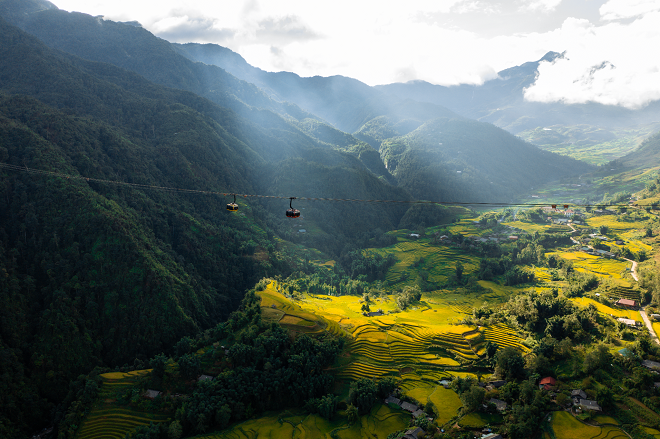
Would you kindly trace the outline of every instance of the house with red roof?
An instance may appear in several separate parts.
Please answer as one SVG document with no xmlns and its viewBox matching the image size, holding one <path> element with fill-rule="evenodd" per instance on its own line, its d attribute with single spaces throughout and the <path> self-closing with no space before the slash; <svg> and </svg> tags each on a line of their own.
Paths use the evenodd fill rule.
<svg viewBox="0 0 660 439">
<path fill-rule="evenodd" d="M 544 390 L 550 390 L 552 387 L 556 385 L 556 379 L 552 377 L 545 377 L 539 381 L 539 389 Z"/>
<path fill-rule="evenodd" d="M 625 299 L 621 298 L 616 304 L 620 306 L 632 308 L 636 308 L 638 306 L 637 305 L 636 301 L 629 299 Z"/>
</svg>

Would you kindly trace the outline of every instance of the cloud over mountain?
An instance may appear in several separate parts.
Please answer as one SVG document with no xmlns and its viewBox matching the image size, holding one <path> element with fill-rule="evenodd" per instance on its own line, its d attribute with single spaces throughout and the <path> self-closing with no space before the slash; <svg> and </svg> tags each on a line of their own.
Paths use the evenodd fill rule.
<svg viewBox="0 0 660 439">
<path fill-rule="evenodd" d="M 652 101 L 660 98 L 660 58 L 652 48 L 660 46 L 660 12 L 651 12 L 628 24 L 612 22 L 602 26 L 597 26 L 585 20 L 567 19 L 561 29 L 566 42 L 566 55 L 551 62 L 540 63 L 537 82 L 525 90 L 525 98 L 530 101 L 576 103 L 594 102 L 610 105 L 621 105 L 632 109 L 642 107 Z M 619 15 L 630 14 L 624 10 L 618 9 Z M 608 14 L 614 14 L 615 10 L 610 6 Z"/>
</svg>

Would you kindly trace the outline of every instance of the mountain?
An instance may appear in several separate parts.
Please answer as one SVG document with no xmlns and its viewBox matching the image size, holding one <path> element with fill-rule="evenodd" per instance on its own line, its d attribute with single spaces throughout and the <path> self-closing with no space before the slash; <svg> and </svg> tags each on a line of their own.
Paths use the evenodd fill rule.
<svg viewBox="0 0 660 439">
<path fill-rule="evenodd" d="M 343 77 L 328 77 L 302 78 L 292 73 L 270 73 L 251 66 L 239 55 L 226 48 L 214 44 L 174 44 L 178 51 L 193 60 L 219 66 L 246 81 L 253 82 L 275 99 L 286 99 L 346 130 L 352 130 L 354 137 L 369 144 L 380 153 L 380 158 L 400 185 L 422 198 L 449 201 L 509 200 L 522 187 L 538 185 L 541 181 L 572 173 L 588 172 L 589 167 L 576 162 L 545 153 L 490 125 L 470 121 L 421 96 L 434 90 L 423 90 L 419 95 L 401 96 L 404 100 L 388 98 L 374 88 Z M 538 62 L 551 60 L 560 55 L 550 53 L 540 61 L 513 68 L 503 72 L 507 77 L 506 85 L 498 84 L 503 90 L 486 91 L 482 98 L 494 105 L 503 105 L 498 99 L 512 99 L 510 90 L 527 86 L 534 82 Z M 464 109 L 458 104 L 464 102 L 467 89 L 458 89 L 443 97 L 449 104 Z M 351 123 L 339 118 L 354 114 L 362 115 Z M 511 168 L 516 169 L 512 174 L 506 170 Z M 435 131 L 431 126 L 443 126 Z M 391 147 L 405 144 L 405 147 Z"/>
<path fill-rule="evenodd" d="M 640 110 L 630 110 L 623 107 L 603 105 L 597 103 L 575 104 L 529 102 L 524 100 L 523 91 L 537 80 L 539 63 L 551 62 L 564 55 L 556 52 L 549 52 L 540 59 L 500 71 L 497 78 L 487 81 L 481 85 L 440 86 L 423 81 L 414 81 L 377 86 L 375 88 L 401 99 L 410 99 L 444 106 L 466 117 L 492 123 L 515 134 L 526 130 L 553 125 L 572 125 L 585 124 L 609 128 L 634 126 L 660 120 L 660 102 L 654 102 Z"/>
<path fill-rule="evenodd" d="M 305 78 L 288 72 L 270 73 L 250 66 L 237 54 L 215 45 L 173 45 L 155 37 L 143 29 L 79 14 L 56 10 L 45 10 L 33 14 L 16 24 L 43 40 L 48 45 L 91 60 L 109 62 L 119 67 L 127 68 L 157 83 L 191 91 L 229 108 L 260 125 L 266 123 L 284 132 L 301 131 L 330 148 L 337 149 L 357 157 L 367 169 L 389 183 L 417 178 L 417 166 L 401 167 L 395 179 L 381 164 L 385 159 L 380 140 L 365 134 L 369 127 L 383 118 L 387 118 L 392 137 L 404 136 L 428 122 L 437 119 L 462 119 L 458 115 L 441 106 L 409 99 L 399 99 L 353 79 L 338 76 Z M 530 187 L 578 171 L 586 173 L 587 167 L 565 165 L 564 159 L 557 156 L 543 156 L 542 163 L 550 165 L 533 168 L 542 171 L 526 173 L 531 179 L 524 185 L 505 186 L 512 180 L 504 178 L 501 185 L 490 186 L 493 179 L 475 173 L 475 183 L 466 186 L 444 201 L 461 198 L 466 201 L 506 201 L 523 187 Z M 433 170 L 428 175 L 435 186 L 442 186 L 446 180 L 443 163 L 433 163 Z M 491 151 L 494 161 L 492 169 L 507 169 L 507 162 L 499 151 Z M 489 124 L 483 124 L 479 129 L 489 133 L 492 138 L 498 138 L 498 129 Z M 521 149 L 530 154 L 529 163 L 539 159 L 538 148 L 530 147 Z M 519 75 L 533 71 L 532 66 L 513 71 Z M 481 142 L 466 131 L 466 142 Z M 478 157 L 468 155 L 465 161 L 467 167 Z M 438 187 L 429 193 L 437 194 L 448 192 Z M 228 73 L 225 68 L 242 77 L 237 78 Z M 482 142 L 483 147 L 490 148 L 490 142 Z M 555 169 L 559 172 L 544 172 L 544 169 Z M 198 61 L 212 62 L 219 65 L 210 65 Z M 443 139 L 429 139 L 439 144 Z M 283 159 L 283 154 L 270 159 Z M 518 142 L 513 136 L 509 141 Z M 442 160 L 437 154 L 433 159 Z M 10 3 L 17 0 L 4 0 Z"/>
<path fill-rule="evenodd" d="M 189 59 L 220 67 L 239 78 L 258 86 L 276 100 L 291 102 L 311 113 L 316 114 L 342 131 L 353 133 L 370 120 L 379 116 L 386 116 L 398 119 L 416 119 L 419 124 L 431 118 L 456 116 L 451 110 L 435 105 L 426 105 L 406 99 L 394 99 L 357 80 L 341 76 L 303 78 L 296 74 L 288 72 L 270 73 L 249 65 L 241 56 L 226 48 L 213 44 L 173 44 L 174 48 Z"/>
<path fill-rule="evenodd" d="M 626 155 L 618 160 L 617 162 L 627 167 L 646 169 L 657 166 L 660 161 L 660 133 L 656 133 L 648 138 L 640 145 L 638 149 Z"/>
<path fill-rule="evenodd" d="M 159 86 L 134 73 L 109 64 L 87 61 L 51 48 L 0 18 L 0 162 L 17 167 L 62 173 L 72 177 L 65 179 L 0 168 L 0 292 L 0 369 L 7 378 L 2 381 L 2 437 L 18 437 L 49 422 L 51 411 L 66 393 L 69 381 L 96 366 L 116 366 L 171 349 L 176 340 L 222 321 L 239 303 L 243 293 L 264 275 L 287 274 L 296 267 L 301 255 L 291 255 L 273 243 L 274 234 L 338 252 L 348 243 L 397 226 L 408 206 L 365 205 L 359 208 L 364 221 L 343 221 L 351 215 L 349 205 L 323 204 L 304 218 L 319 229 L 318 235 L 297 237 L 284 216 L 287 201 L 240 201 L 239 214 L 226 213 L 224 205 L 231 198 L 103 183 L 83 178 L 180 189 L 320 197 L 407 199 L 409 195 L 370 172 L 354 154 L 330 148 L 270 111 L 245 107 L 253 122 L 194 93 Z M 300 177 L 308 180 L 301 188 Z"/>
<path fill-rule="evenodd" d="M 379 151 L 388 170 L 398 179 L 400 186 L 424 199 L 471 202 L 484 202 L 481 200 L 512 200 L 521 189 L 532 190 L 536 182 L 553 180 L 562 175 L 574 175 L 589 172 L 592 168 L 584 163 L 538 149 L 507 132 L 491 125 L 463 118 L 439 118 L 427 122 L 413 131 L 403 136 L 391 137 L 382 141 Z"/>
</svg>

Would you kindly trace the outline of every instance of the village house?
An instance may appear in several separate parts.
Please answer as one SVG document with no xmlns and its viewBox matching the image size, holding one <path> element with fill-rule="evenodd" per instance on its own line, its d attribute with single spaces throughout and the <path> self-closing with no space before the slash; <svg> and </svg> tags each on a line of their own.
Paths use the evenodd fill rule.
<svg viewBox="0 0 660 439">
<path fill-rule="evenodd" d="M 583 390 L 579 389 L 572 390 L 571 397 L 574 405 L 578 405 L 582 399 L 586 399 L 587 395 Z"/>
<path fill-rule="evenodd" d="M 400 406 L 401 402 L 400 399 L 397 398 L 391 395 L 385 399 L 385 403 L 388 404 L 395 404 Z"/>
<path fill-rule="evenodd" d="M 402 409 L 403 409 L 412 413 L 418 410 L 418 406 L 407 402 L 402 402 L 400 405 Z"/>
<path fill-rule="evenodd" d="M 489 403 L 493 403 L 496 407 L 499 412 L 504 412 L 507 408 L 507 403 L 504 401 L 495 398 L 491 398 L 488 402 Z"/>
<path fill-rule="evenodd" d="M 425 434 L 425 432 L 422 428 L 418 427 L 414 428 L 406 431 L 403 437 L 403 439 L 417 439 L 421 436 Z"/>
<path fill-rule="evenodd" d="M 643 360 L 641 365 L 651 370 L 658 371 L 660 371 L 660 363 L 654 361 L 648 360 Z"/>
<path fill-rule="evenodd" d="M 637 323 L 635 320 L 624 318 L 617 318 L 617 322 L 618 321 L 625 324 L 626 325 L 632 327 L 637 327 Z"/>
<path fill-rule="evenodd" d="M 619 299 L 616 303 L 619 307 L 620 306 L 631 308 L 636 308 L 637 306 L 637 304 L 635 300 L 627 299 L 621 298 L 623 299 Z"/>
<path fill-rule="evenodd" d="M 596 401 L 583 399 L 580 402 L 579 407 L 583 410 L 603 411 L 602 410 L 602 408 L 598 405 Z"/>
<path fill-rule="evenodd" d="M 584 391 L 580 389 L 576 389 L 571 392 L 571 398 L 573 402 L 573 405 L 577 407 L 576 411 L 580 412 L 581 410 L 585 410 L 602 411 L 601 407 L 597 403 L 596 401 L 586 399 L 587 395 Z"/>
<path fill-rule="evenodd" d="M 539 381 L 539 389 L 542 390 L 549 390 L 554 386 L 556 385 L 556 379 L 552 377 L 545 377 Z"/>
<path fill-rule="evenodd" d="M 142 396 L 148 399 L 154 399 L 161 395 L 162 392 L 156 390 L 148 389 Z"/>
<path fill-rule="evenodd" d="M 615 254 L 612 253 L 608 251 L 600 249 L 595 250 L 595 251 L 599 256 L 611 258 L 615 258 Z"/>
<path fill-rule="evenodd" d="M 418 418 L 427 416 L 426 415 L 426 414 L 423 410 L 419 409 L 413 412 L 412 413 L 413 417 L 417 419 Z"/>
<path fill-rule="evenodd" d="M 503 439 L 501 435 L 499 434 L 493 433 L 492 433 L 485 435 L 481 436 L 481 439 Z"/>
<path fill-rule="evenodd" d="M 207 375 L 202 374 L 198 379 L 198 382 L 207 381 L 211 381 L 215 378 L 213 376 Z"/>
</svg>

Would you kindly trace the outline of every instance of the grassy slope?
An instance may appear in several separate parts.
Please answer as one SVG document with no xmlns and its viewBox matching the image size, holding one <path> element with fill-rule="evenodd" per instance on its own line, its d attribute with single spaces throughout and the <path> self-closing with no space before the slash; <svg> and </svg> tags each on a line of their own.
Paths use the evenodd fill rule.
<svg viewBox="0 0 660 439">
<path fill-rule="evenodd" d="M 658 123 L 636 127 L 610 131 L 586 125 L 568 126 L 555 125 L 551 127 L 542 128 L 540 127 L 517 134 L 523 139 L 539 146 L 540 148 L 560 154 L 565 155 L 596 165 L 600 165 L 622 157 L 632 152 L 654 131 L 658 129 Z"/>
</svg>

